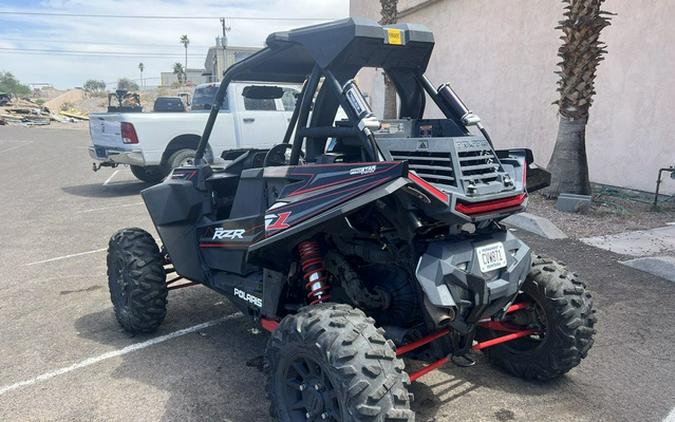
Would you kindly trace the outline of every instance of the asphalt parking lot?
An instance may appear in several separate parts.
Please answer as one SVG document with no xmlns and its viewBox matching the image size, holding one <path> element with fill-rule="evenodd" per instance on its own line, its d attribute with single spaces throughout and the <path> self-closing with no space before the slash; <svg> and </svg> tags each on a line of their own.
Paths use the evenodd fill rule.
<svg viewBox="0 0 675 422">
<path fill-rule="evenodd" d="M 80 130 L 5 128 L 0 128 L 0 331 L 0 421 L 42 420 L 105 421 L 200 420 L 267 421 L 267 404 L 258 357 L 263 354 L 267 335 L 260 332 L 222 297 L 201 286 L 170 292 L 168 317 L 157 334 L 131 337 L 121 331 L 113 315 L 106 282 L 105 250 L 109 236 L 120 227 L 135 226 L 153 231 L 138 192 L 148 185 L 136 181 L 127 169 L 93 171 L 87 154 L 88 132 Z M 582 365 L 557 381 L 543 384 L 522 382 L 490 367 L 480 356 L 476 368 L 447 367 L 431 374 L 412 386 L 419 421 L 573 421 L 661 421 L 668 417 L 675 405 L 675 284 L 618 264 L 618 255 L 571 240 L 545 240 L 523 235 L 535 249 L 563 260 L 576 269 L 589 284 L 595 298 L 599 321 L 595 345 Z"/>
</svg>

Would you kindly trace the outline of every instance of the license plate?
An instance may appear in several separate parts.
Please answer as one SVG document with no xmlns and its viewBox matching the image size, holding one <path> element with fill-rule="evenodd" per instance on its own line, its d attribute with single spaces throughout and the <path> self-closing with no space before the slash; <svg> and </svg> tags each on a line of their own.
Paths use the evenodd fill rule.
<svg viewBox="0 0 675 422">
<path fill-rule="evenodd" d="M 107 157 L 107 152 L 105 148 L 96 146 L 95 148 L 95 152 L 97 156 L 97 157 L 101 157 L 103 158 Z"/>
<path fill-rule="evenodd" d="M 476 248 L 476 254 L 478 258 L 480 270 L 484 273 L 505 267 L 507 263 L 504 247 L 502 243 L 494 243 Z"/>
</svg>

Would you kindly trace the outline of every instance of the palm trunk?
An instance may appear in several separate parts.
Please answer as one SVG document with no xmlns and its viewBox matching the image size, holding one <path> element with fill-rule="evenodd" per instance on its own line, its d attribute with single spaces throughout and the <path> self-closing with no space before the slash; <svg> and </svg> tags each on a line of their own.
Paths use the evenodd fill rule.
<svg viewBox="0 0 675 422">
<path fill-rule="evenodd" d="M 395 86 L 387 74 L 384 72 L 384 102 L 383 119 L 395 119 L 398 117 L 397 102 L 397 96 Z M 395 24 L 397 21 L 397 16 L 398 12 L 397 8 L 398 4 L 398 0 L 380 0 L 381 9 L 380 13 L 381 15 L 380 24 L 384 25 Z"/>
<path fill-rule="evenodd" d="M 585 146 L 586 118 L 578 119 L 572 119 L 561 115 L 555 147 L 548 166 L 552 182 L 545 194 L 549 197 L 557 197 L 559 193 L 569 193 L 585 195 L 591 194 L 586 151 Z"/>
<path fill-rule="evenodd" d="M 187 79 L 187 45 L 185 48 L 185 59 L 184 76 L 184 83 L 186 83 Z"/>
<path fill-rule="evenodd" d="M 396 119 L 398 114 L 397 111 L 397 96 L 395 88 L 392 81 L 386 73 L 384 73 L 384 104 L 383 119 Z"/>
</svg>

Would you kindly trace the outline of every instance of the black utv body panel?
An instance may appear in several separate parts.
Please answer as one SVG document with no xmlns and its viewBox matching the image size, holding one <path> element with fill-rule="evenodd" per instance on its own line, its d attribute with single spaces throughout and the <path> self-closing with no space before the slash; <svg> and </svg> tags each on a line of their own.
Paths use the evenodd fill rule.
<svg viewBox="0 0 675 422">
<path fill-rule="evenodd" d="M 416 276 L 431 304 L 437 307 L 448 309 L 457 309 L 457 318 L 449 324 L 461 332 L 466 332 L 469 327 L 481 319 L 489 317 L 507 306 L 518 291 L 530 268 L 531 260 L 531 249 L 509 232 L 505 231 L 454 242 L 435 242 L 430 244 L 425 254 L 420 257 L 416 270 Z M 495 270 L 487 278 L 480 270 L 475 248 L 501 241 L 506 251 L 507 266 L 499 270 Z M 460 264 L 465 269 L 459 269 Z"/>
<path fill-rule="evenodd" d="M 195 227 L 208 197 L 206 192 L 201 192 L 196 189 L 193 181 L 180 178 L 174 179 L 170 176 L 165 182 L 143 190 L 141 194 L 155 226 L 165 246 L 171 245 L 171 254 L 181 258 L 173 261 L 177 273 L 185 277 L 198 282 L 205 282 L 205 277 L 198 250 L 195 246 L 197 242 L 197 234 Z"/>
</svg>

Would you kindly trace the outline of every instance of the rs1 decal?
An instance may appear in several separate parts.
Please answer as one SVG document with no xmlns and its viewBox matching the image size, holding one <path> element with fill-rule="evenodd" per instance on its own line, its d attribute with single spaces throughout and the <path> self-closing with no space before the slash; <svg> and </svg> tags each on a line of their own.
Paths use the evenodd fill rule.
<svg viewBox="0 0 675 422">
<path fill-rule="evenodd" d="M 245 232 L 245 229 L 225 229 L 221 227 L 217 227 L 211 240 L 234 239 L 242 239 Z"/>
<path fill-rule="evenodd" d="M 279 230 L 287 228 L 291 226 L 285 222 L 293 212 L 285 212 L 277 214 L 269 214 L 265 215 L 265 229 L 268 231 L 275 230 Z"/>
<path fill-rule="evenodd" d="M 254 305 L 258 307 L 262 307 L 263 303 L 262 299 L 245 292 L 237 288 L 234 288 L 234 295 L 239 298 Z"/>
</svg>

